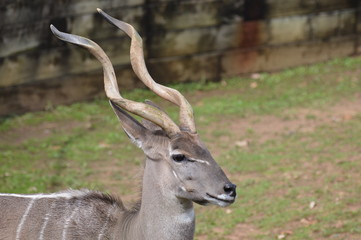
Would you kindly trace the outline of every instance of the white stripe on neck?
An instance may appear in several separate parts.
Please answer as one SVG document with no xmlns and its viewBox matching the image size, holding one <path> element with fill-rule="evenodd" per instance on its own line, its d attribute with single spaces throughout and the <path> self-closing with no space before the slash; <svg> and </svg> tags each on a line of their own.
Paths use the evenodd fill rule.
<svg viewBox="0 0 361 240">
<path fill-rule="evenodd" d="M 51 204 L 49 212 L 48 211 L 44 218 L 44 222 L 42 226 L 41 231 L 39 236 L 39 240 L 43 240 L 44 238 L 44 236 L 45 230 L 49 220 L 50 220 L 52 208 L 53 209 L 55 206 L 56 201 L 55 201 Z"/>
<path fill-rule="evenodd" d="M 16 240 L 19 240 L 20 238 L 20 234 L 23 226 L 30 211 L 35 201 L 35 198 L 33 198 L 29 203 L 25 211 L 24 215 L 23 215 L 19 224 L 17 228 L 16 235 Z"/>
<path fill-rule="evenodd" d="M 109 208 L 107 215 L 107 219 L 103 226 L 102 227 L 99 235 L 98 236 L 98 240 L 100 240 L 104 237 L 104 233 L 108 224 L 108 223 L 110 219 L 110 215 L 114 207 L 115 206 L 113 206 Z"/>
<path fill-rule="evenodd" d="M 67 231 L 69 226 L 70 222 L 76 213 L 79 208 L 79 206 L 77 206 L 72 212 L 70 216 L 65 220 L 65 222 L 62 235 L 62 240 L 66 240 Z"/>
</svg>

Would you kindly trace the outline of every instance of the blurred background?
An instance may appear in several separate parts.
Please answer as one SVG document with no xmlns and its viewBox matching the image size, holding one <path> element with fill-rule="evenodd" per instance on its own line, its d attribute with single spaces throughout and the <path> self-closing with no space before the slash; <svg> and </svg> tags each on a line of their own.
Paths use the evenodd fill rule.
<svg viewBox="0 0 361 240">
<path fill-rule="evenodd" d="M 21 193 L 53 192 L 71 188 L 75 189 L 86 188 L 107 192 L 120 197 L 127 203 L 138 199 L 144 159 L 144 153 L 130 142 L 105 98 L 101 64 L 84 49 L 63 42 L 54 37 L 48 26 L 52 24 L 62 31 L 85 36 L 97 42 L 109 56 L 115 67 L 122 96 L 135 101 L 150 100 L 157 103 L 176 121 L 179 109 L 147 90 L 134 75 L 129 62 L 130 39 L 103 19 L 96 11 L 98 7 L 114 17 L 133 24 L 143 38 L 147 67 L 155 80 L 179 90 L 193 106 L 198 133 L 231 181 L 237 184 L 237 201 L 227 208 L 196 206 L 197 221 L 195 240 L 253 240 L 257 239 L 316 240 L 361 240 L 361 234 L 361 39 L 361 0 L 90 0 L 0 0 L 0 192 Z"/>
<path fill-rule="evenodd" d="M 199 1 L 185 0 L 70 0 L 54 1 L 36 0 L 32 1 L 20 0 L 3 0 L 0 4 L 0 14 L 2 18 L 0 25 L 0 115 L 5 115 L 43 109 L 50 105 L 65 104 L 81 100 L 90 99 L 103 94 L 101 65 L 87 52 L 60 41 L 53 36 L 49 29 L 49 24 L 54 24 L 59 30 L 84 36 L 96 41 L 110 57 L 116 69 L 121 88 L 129 89 L 140 86 L 131 69 L 129 61 L 129 38 L 105 21 L 96 11 L 97 6 L 114 17 L 134 25 L 144 39 L 146 60 L 150 73 L 159 83 L 168 83 L 218 81 L 224 78 L 254 72 L 273 71 L 295 66 L 314 63 L 334 58 L 357 54 L 361 52 L 361 42 L 359 34 L 361 30 L 361 5 L 359 0 L 206 0 Z"/>
</svg>

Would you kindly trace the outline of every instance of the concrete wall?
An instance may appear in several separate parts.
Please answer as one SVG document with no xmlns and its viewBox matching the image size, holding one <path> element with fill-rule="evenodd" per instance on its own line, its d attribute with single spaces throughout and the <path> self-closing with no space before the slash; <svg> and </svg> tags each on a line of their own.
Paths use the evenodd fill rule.
<svg viewBox="0 0 361 240">
<path fill-rule="evenodd" d="M 147 65 L 152 76 L 160 83 L 199 81 L 205 79 L 214 80 L 246 73 L 262 71 L 272 71 L 294 66 L 313 63 L 333 58 L 361 53 L 361 5 L 358 0 L 196 0 L 59 0 L 55 1 L 35 0 L 5 0 L 0 3 L 0 14 L 3 18 L 0 22 L 0 115 L 41 109 L 50 104 L 65 104 L 80 100 L 89 99 L 103 94 L 102 71 L 99 63 L 87 52 L 78 47 L 66 44 L 53 37 L 49 29 L 49 24 L 53 24 L 61 30 L 91 38 L 104 48 L 114 64 L 121 89 L 127 89 L 141 86 L 131 69 L 129 61 L 129 38 L 109 24 L 95 10 L 98 6 L 114 17 L 133 24 L 143 37 Z"/>
</svg>

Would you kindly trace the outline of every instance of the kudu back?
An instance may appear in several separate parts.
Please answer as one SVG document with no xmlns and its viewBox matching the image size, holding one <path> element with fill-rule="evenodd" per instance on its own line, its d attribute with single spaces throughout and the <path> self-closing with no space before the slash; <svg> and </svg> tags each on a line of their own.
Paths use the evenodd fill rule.
<svg viewBox="0 0 361 240">
<path fill-rule="evenodd" d="M 195 126 L 192 108 L 185 98 L 176 90 L 157 84 L 150 76 L 145 65 L 142 47 L 142 39 L 131 25 L 115 19 L 98 9 L 99 13 L 112 24 L 125 32 L 131 39 L 130 57 L 132 66 L 136 74 L 143 83 L 161 97 L 179 106 L 179 125 L 175 124 L 168 115 L 153 103 L 148 101 L 144 103 L 136 102 L 124 98 L 120 95 L 113 67 L 109 59 L 102 49 L 95 42 L 82 37 L 61 32 L 51 25 L 53 34 L 60 39 L 87 48 L 103 65 L 105 90 L 111 106 L 119 119 L 124 130 L 133 143 L 143 150 L 146 157 L 142 185 L 141 199 L 131 208 L 126 208 L 119 199 L 106 194 L 87 190 L 71 190 L 50 194 L 25 195 L 9 194 L 0 194 L 0 239 L 79 239 L 122 239 L 139 240 L 143 239 L 152 240 L 184 240 L 193 239 L 195 226 L 195 218 L 193 202 L 203 205 L 211 204 L 226 206 L 234 202 L 236 195 L 236 186 L 230 182 L 222 170 L 217 164 L 206 147 L 199 138 Z M 142 124 L 133 118 L 130 113 L 137 115 L 143 119 Z"/>
</svg>

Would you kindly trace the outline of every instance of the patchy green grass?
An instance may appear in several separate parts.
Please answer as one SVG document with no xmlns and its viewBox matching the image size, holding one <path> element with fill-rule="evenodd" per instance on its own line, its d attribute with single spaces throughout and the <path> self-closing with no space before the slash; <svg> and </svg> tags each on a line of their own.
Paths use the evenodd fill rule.
<svg viewBox="0 0 361 240">
<path fill-rule="evenodd" d="M 217 232 L 212 231 L 218 226 L 224 228 L 221 234 L 229 234 L 239 222 L 255 226 L 259 232 L 257 239 L 267 239 L 274 238 L 283 232 L 288 232 L 292 234 L 286 239 L 319 239 L 326 238 L 336 234 L 341 234 L 340 238 L 334 239 L 348 239 L 349 234 L 356 234 L 361 238 L 361 203 L 358 198 L 361 194 L 361 186 L 359 170 L 361 166 L 361 114 L 357 114 L 352 120 L 319 127 L 313 133 L 296 133 L 290 136 L 284 136 L 258 144 L 255 135 L 253 140 L 254 144 L 246 148 L 241 149 L 236 147 L 221 156 L 219 163 L 228 170 L 235 179 L 243 179 L 238 181 L 238 201 L 231 207 L 227 209 L 214 208 L 212 211 L 202 212 L 199 216 L 198 234 L 208 234 L 210 240 Z M 310 208 L 311 201 L 316 203 L 315 208 Z"/>
<path fill-rule="evenodd" d="M 329 108 L 343 102 L 357 106 L 360 100 L 361 86 L 360 72 L 361 57 L 334 60 L 329 62 L 310 66 L 294 68 L 277 73 L 263 74 L 256 78 L 237 78 L 226 80 L 221 83 L 196 83 L 174 86 L 186 95 L 194 107 L 199 131 L 205 141 L 216 154 L 219 164 L 226 169 L 231 179 L 238 184 L 238 198 L 236 203 L 229 208 L 197 207 L 197 239 L 275 239 L 284 235 L 286 239 L 361 239 L 361 174 L 361 112 L 354 112 L 343 117 L 342 107 Z M 128 141 L 105 98 L 89 102 L 78 103 L 68 106 L 61 106 L 42 112 L 29 113 L 0 120 L 0 192 L 28 193 L 57 191 L 68 188 L 89 188 L 114 192 L 128 196 L 133 193 L 138 177 L 134 177 L 142 164 L 142 153 Z M 157 102 L 162 101 L 147 90 L 136 90 L 125 94 L 127 98 L 139 101 L 147 99 Z M 265 137 L 262 129 L 276 127 L 264 121 L 271 117 L 276 119 L 280 125 L 293 123 L 293 131 L 279 128 Z M 167 103 L 161 104 L 173 118 L 177 118 L 177 108 Z M 247 139 L 246 146 L 239 146 L 234 142 Z M 307 124 L 314 124 L 309 130 L 303 131 Z M 305 110 L 318 110 L 301 114 Z M 239 127 L 246 122 L 247 126 Z M 297 123 L 302 117 L 302 123 Z"/>
<path fill-rule="evenodd" d="M 230 115 L 244 116 L 249 113 L 256 114 L 268 114 L 283 110 L 287 108 L 302 106 L 309 106 L 320 107 L 334 102 L 345 97 L 352 97 L 350 94 L 359 92 L 361 86 L 357 70 L 361 64 L 361 57 L 353 58 L 337 59 L 324 63 L 294 68 L 277 73 L 267 74 L 261 74 L 258 79 L 246 78 L 236 78 L 225 80 L 223 84 L 210 82 L 206 83 L 194 83 L 171 86 L 186 94 L 189 99 L 194 100 L 199 104 L 194 104 L 194 111 L 201 121 L 214 117 L 218 117 L 225 114 Z M 0 119 L 0 132 L 24 125 L 38 125 L 45 122 L 53 122 L 69 120 L 85 121 L 90 118 L 97 118 L 112 123 L 116 121 L 113 117 L 107 101 L 99 99 L 90 103 L 88 102 L 77 103 L 70 106 L 59 106 L 50 111 L 25 114 L 19 117 Z M 128 93 L 123 93 L 124 97 L 137 101 L 148 99 L 159 103 L 159 98 L 147 90 L 138 89 Z M 177 108 L 167 105 L 167 109 L 172 117 L 177 116 Z M 208 93 L 212 96 L 208 97 L 197 98 L 197 93 Z M 251 88 L 250 84 L 257 82 L 257 88 Z M 216 90 L 218 94 L 211 95 Z"/>
<path fill-rule="evenodd" d="M 320 107 L 334 102 L 360 90 L 360 82 L 358 76 L 354 72 L 361 64 L 360 58 L 350 58 L 352 59 L 340 60 L 338 59 L 327 63 L 319 64 L 306 67 L 293 68 L 276 74 L 261 74 L 259 79 L 246 78 L 241 81 L 237 78 L 227 81 L 227 86 L 220 87 L 231 92 L 229 93 L 206 98 L 202 101 L 204 104 L 195 107 L 195 112 L 199 115 L 205 118 L 227 114 L 232 115 L 244 116 L 249 113 L 256 114 L 274 114 L 288 108 L 304 106 Z M 250 87 L 252 83 L 258 83 L 256 88 Z"/>
</svg>

